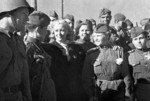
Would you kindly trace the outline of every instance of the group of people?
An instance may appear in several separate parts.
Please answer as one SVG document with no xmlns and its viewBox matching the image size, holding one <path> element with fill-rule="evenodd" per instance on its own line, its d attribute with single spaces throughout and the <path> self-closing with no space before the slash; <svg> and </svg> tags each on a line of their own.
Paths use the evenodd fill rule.
<svg viewBox="0 0 150 101">
<path fill-rule="evenodd" d="M 99 20 L 98 24 L 94 19 L 77 20 L 75 25 L 75 20 L 73 15 L 69 14 L 60 19 L 55 11 L 50 11 L 50 16 L 40 11 L 34 11 L 34 8 L 30 7 L 26 0 L 3 0 L 0 2 L 4 3 L 0 7 L 0 68 L 0 101 L 149 101 L 150 99 L 149 93 L 150 93 L 150 39 L 149 35 L 150 29 L 150 18 L 142 19 L 140 23 L 142 27 L 136 26 L 122 13 L 118 13 L 114 15 L 114 26 L 110 26 L 112 15 L 110 10 L 106 8 L 101 9 L 99 15 Z"/>
</svg>

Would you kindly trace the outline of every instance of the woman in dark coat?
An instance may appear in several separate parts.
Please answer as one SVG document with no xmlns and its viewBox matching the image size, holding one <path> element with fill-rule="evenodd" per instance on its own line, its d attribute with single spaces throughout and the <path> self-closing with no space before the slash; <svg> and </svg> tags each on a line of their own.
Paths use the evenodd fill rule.
<svg viewBox="0 0 150 101">
<path fill-rule="evenodd" d="M 81 82 L 81 74 L 82 70 L 83 62 L 85 55 L 83 52 L 83 50 L 76 44 L 72 43 L 68 43 L 72 31 L 71 30 L 68 24 L 63 20 L 58 20 L 54 22 L 53 31 L 53 32 L 55 36 L 55 41 L 50 44 L 44 45 L 43 47 L 46 51 L 52 58 L 51 74 L 56 86 L 57 100 L 60 101 L 80 101 L 83 99 L 84 99 L 82 87 Z"/>
</svg>

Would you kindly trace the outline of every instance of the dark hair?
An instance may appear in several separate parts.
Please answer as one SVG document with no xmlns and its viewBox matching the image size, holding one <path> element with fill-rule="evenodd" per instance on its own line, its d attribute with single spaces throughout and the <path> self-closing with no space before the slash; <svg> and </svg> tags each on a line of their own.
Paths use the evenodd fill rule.
<svg viewBox="0 0 150 101">
<path fill-rule="evenodd" d="M 76 25 L 75 31 L 76 29 L 76 34 L 80 33 L 79 32 L 80 27 L 83 25 L 87 25 L 91 31 L 93 31 L 92 24 L 93 23 L 89 20 L 87 19 L 83 21 L 77 26 Z"/>
</svg>

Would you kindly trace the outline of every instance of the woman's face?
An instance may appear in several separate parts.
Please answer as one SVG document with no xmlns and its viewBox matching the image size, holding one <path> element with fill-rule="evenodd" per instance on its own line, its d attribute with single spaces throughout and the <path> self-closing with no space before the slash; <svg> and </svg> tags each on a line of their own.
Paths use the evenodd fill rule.
<svg viewBox="0 0 150 101">
<path fill-rule="evenodd" d="M 17 29 L 19 31 L 24 31 L 25 30 L 25 26 L 26 22 L 30 19 L 28 19 L 29 12 L 27 8 L 23 7 L 24 8 L 20 8 L 14 11 L 12 17 L 12 21 L 14 25 L 15 29 Z"/>
<path fill-rule="evenodd" d="M 85 40 L 90 40 L 90 35 L 91 37 L 92 32 L 88 26 L 89 25 L 82 25 L 79 30 L 79 35 L 80 39 Z"/>
<path fill-rule="evenodd" d="M 140 34 L 140 35 L 132 39 L 132 42 L 136 49 L 143 49 L 146 45 L 146 39 L 144 35 L 142 34 Z"/>
<path fill-rule="evenodd" d="M 103 33 L 94 33 L 93 36 L 94 34 L 94 39 L 93 37 L 94 42 L 97 46 L 102 45 L 106 45 L 107 44 L 109 40 L 109 36 Z"/>
<path fill-rule="evenodd" d="M 67 29 L 62 25 L 64 24 L 58 24 L 54 26 L 54 34 L 57 41 L 61 41 L 65 42 L 68 32 Z"/>
</svg>

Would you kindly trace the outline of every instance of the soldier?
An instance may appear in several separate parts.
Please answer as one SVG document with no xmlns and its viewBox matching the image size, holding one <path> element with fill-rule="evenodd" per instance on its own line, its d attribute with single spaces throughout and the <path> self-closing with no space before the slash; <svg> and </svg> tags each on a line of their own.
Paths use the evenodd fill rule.
<svg viewBox="0 0 150 101">
<path fill-rule="evenodd" d="M 97 34 L 97 39 L 99 39 L 99 46 L 90 50 L 87 54 L 84 64 L 82 77 L 83 79 L 83 85 L 89 97 L 90 101 L 92 101 L 98 98 L 98 101 L 123 101 L 126 99 L 125 98 L 131 101 L 131 86 L 132 82 L 131 77 L 129 73 L 129 69 L 126 62 L 125 57 L 123 54 L 123 52 L 122 48 L 117 49 L 113 49 L 113 46 L 109 44 L 110 33 L 109 26 L 102 24 L 101 25 L 97 26 L 94 32 L 95 33 Z M 96 82 L 96 86 L 94 86 L 93 81 L 93 77 L 94 77 Z M 97 92 L 95 92 L 94 88 L 98 88 Z M 97 93 L 99 94 L 94 94 Z"/>
<path fill-rule="evenodd" d="M 148 23 L 147 25 L 146 23 L 144 30 L 148 32 L 148 36 L 147 36 L 150 41 L 150 23 Z"/>
<path fill-rule="evenodd" d="M 114 20 L 115 26 L 114 27 L 119 37 L 119 44 L 122 48 L 123 47 L 125 53 L 130 50 L 130 47 L 128 45 L 130 41 L 130 37 L 128 35 L 126 31 L 126 27 L 125 20 L 126 18 L 124 14 L 118 13 L 114 15 Z"/>
<path fill-rule="evenodd" d="M 126 19 L 125 22 L 127 26 L 127 31 L 129 38 L 131 35 L 131 29 L 134 27 L 132 22 L 128 19 Z"/>
<path fill-rule="evenodd" d="M 111 11 L 108 9 L 107 8 L 103 8 L 103 10 L 102 8 L 99 14 L 100 23 L 98 24 L 105 24 L 109 26 L 110 23 L 112 18 Z M 118 36 L 116 31 L 114 27 L 110 26 L 110 33 L 111 31 L 110 39 L 111 43 L 115 45 L 120 45 L 119 38 L 119 36 Z"/>
<path fill-rule="evenodd" d="M 28 58 L 29 68 L 29 72 L 31 88 L 31 92 L 33 101 L 56 101 L 56 97 L 55 86 L 53 81 L 51 77 L 50 70 L 49 72 L 51 65 L 51 58 L 45 51 L 42 47 L 43 42 L 47 34 L 47 27 L 50 22 L 50 20 L 48 16 L 44 13 L 39 11 L 35 11 L 29 15 L 29 20 L 26 26 L 28 32 L 27 35 L 25 42 L 26 40 L 26 50 Z"/>
<path fill-rule="evenodd" d="M 84 21 L 78 25 L 76 29 L 78 33 L 79 38 L 80 39 L 76 40 L 76 44 L 77 44 L 82 47 L 82 48 L 85 52 L 85 53 L 90 49 L 94 47 L 96 47 L 96 45 L 91 42 L 91 36 L 93 31 L 92 26 L 92 25 L 91 21 L 87 20 Z"/>
<path fill-rule="evenodd" d="M 74 16 L 70 14 L 66 14 L 63 19 L 68 23 L 72 30 L 74 30 Z"/>
<path fill-rule="evenodd" d="M 146 46 L 147 38 L 147 32 L 146 32 L 140 27 L 136 27 L 132 29 L 131 34 L 132 42 L 135 47 L 135 49 L 129 53 L 129 55 L 128 59 L 129 63 L 133 68 L 134 85 L 134 96 L 136 100 L 137 101 L 149 101 L 150 99 L 150 95 L 149 97 L 150 91 L 150 55 L 149 51 L 150 51 Z"/>
<path fill-rule="evenodd" d="M 0 43 L 1 41 L 0 48 L 0 68 L 1 66 L 0 75 L 0 101 L 24 101 L 22 100 L 28 101 L 32 101 L 29 82 L 29 75 L 27 59 L 24 45 L 22 38 L 16 33 L 24 30 L 26 21 L 28 20 L 28 16 L 34 9 L 31 7 L 29 5 L 25 0 L 1 0 L 0 13 Z"/>
<path fill-rule="evenodd" d="M 112 18 L 111 13 L 111 11 L 109 9 L 105 8 L 101 9 L 101 10 L 99 14 L 100 23 L 103 24 L 109 25 Z"/>
<path fill-rule="evenodd" d="M 150 23 L 150 18 L 143 18 L 140 22 L 141 27 L 142 25 L 142 29 L 145 29 L 145 25 Z"/>
</svg>

